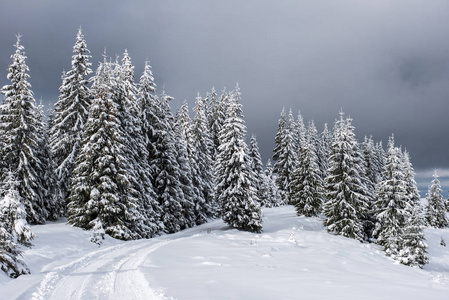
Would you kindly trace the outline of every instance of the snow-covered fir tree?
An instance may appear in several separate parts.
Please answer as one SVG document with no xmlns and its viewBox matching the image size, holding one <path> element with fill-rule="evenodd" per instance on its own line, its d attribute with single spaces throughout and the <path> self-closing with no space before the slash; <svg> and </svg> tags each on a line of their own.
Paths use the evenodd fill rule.
<svg viewBox="0 0 449 300">
<path fill-rule="evenodd" d="M 251 170 L 251 165 L 252 161 L 248 154 L 247 146 L 245 142 L 246 132 L 246 127 L 243 120 L 241 104 L 239 102 L 241 96 L 237 86 L 231 96 L 228 105 L 225 122 L 220 133 L 220 143 L 217 161 L 218 186 L 217 187 L 218 198 L 221 204 L 221 212 L 224 222 L 235 228 L 252 232 L 261 232 L 262 228 L 262 214 L 260 205 L 256 190 L 257 188 L 255 179 Z"/>
<path fill-rule="evenodd" d="M 136 227 L 136 222 L 143 219 L 138 210 L 138 199 L 132 197 L 138 193 L 134 190 L 130 191 L 133 187 L 129 179 L 130 175 L 128 170 L 129 162 L 126 155 L 125 147 L 127 147 L 126 134 L 123 130 L 120 120 L 120 105 L 116 101 L 114 87 L 114 76 L 111 64 L 104 61 L 98 68 L 93 82 L 92 91 L 94 98 L 89 110 L 88 118 L 84 127 L 84 133 L 80 153 L 76 160 L 72 180 L 71 193 L 67 207 L 67 218 L 69 224 L 89 230 L 94 230 L 94 238 L 101 239 L 103 232 L 115 238 L 126 240 L 140 238 L 139 231 Z"/>
<path fill-rule="evenodd" d="M 380 180 L 382 175 L 379 171 L 376 165 L 376 159 L 375 146 L 374 142 L 371 137 L 369 138 L 365 136 L 365 138 L 361 146 L 366 166 L 365 171 L 367 179 L 368 179 L 367 184 L 368 189 L 372 192 L 374 192 L 375 187 Z"/>
<path fill-rule="evenodd" d="M 370 201 L 369 192 L 366 188 L 362 179 L 364 175 L 363 171 L 364 163 L 354 133 L 354 128 L 351 124 L 351 119 L 344 119 L 342 111 L 339 118 L 341 119 L 336 122 L 334 130 L 334 135 L 329 163 L 328 175 L 325 180 L 325 195 L 328 200 L 324 207 L 324 213 L 327 218 L 324 223 L 328 231 L 337 234 L 362 241 L 365 240 L 363 219 L 366 217 L 368 206 L 368 201 Z"/>
<path fill-rule="evenodd" d="M 306 126 L 305 126 L 303 118 L 299 110 L 296 121 L 295 123 L 294 121 L 293 114 L 289 114 L 289 122 L 294 122 L 294 137 L 296 145 L 297 150 L 298 154 L 300 150 L 302 146 L 302 145 L 306 143 L 306 139 L 308 134 Z"/>
<path fill-rule="evenodd" d="M 175 121 L 171 111 L 169 103 L 173 98 L 169 96 L 163 91 L 159 98 L 154 94 L 156 87 L 149 63 L 147 61 L 143 75 L 141 76 L 139 88 L 139 96 L 141 109 L 142 131 L 148 153 L 149 175 L 152 185 L 156 194 L 156 198 L 160 215 L 160 220 L 163 232 L 173 233 L 187 227 L 192 226 L 193 218 L 190 214 L 193 209 L 192 196 L 191 192 L 186 191 L 192 188 L 191 183 L 183 188 L 181 180 L 181 173 L 184 173 L 184 185 L 188 182 L 186 166 L 184 164 L 184 170 L 180 170 L 180 162 L 186 163 L 184 156 L 179 162 L 177 158 L 180 150 L 176 145 L 180 137 L 180 132 L 176 133 L 175 128 Z M 186 192 L 188 198 L 190 194 L 190 199 L 184 197 Z M 185 150 L 185 145 L 181 145 L 184 152 Z"/>
<path fill-rule="evenodd" d="M 216 182 L 215 173 L 215 169 L 213 161 L 213 154 L 215 151 L 213 138 L 209 129 L 206 114 L 206 102 L 198 95 L 194 109 L 195 113 L 190 129 L 192 140 L 191 138 L 194 154 L 194 159 L 190 162 L 194 164 L 198 171 L 196 177 L 194 177 L 194 183 L 199 189 L 201 198 L 203 199 L 200 210 L 202 210 L 207 217 L 212 217 L 217 216 L 218 205 L 216 201 L 214 191 Z M 211 97 L 214 97 L 212 92 Z"/>
<path fill-rule="evenodd" d="M 49 141 L 52 158 L 56 167 L 55 171 L 58 183 L 56 197 L 59 204 L 65 212 L 65 202 L 69 194 L 71 183 L 71 174 L 73 170 L 76 157 L 79 152 L 83 129 L 88 116 L 89 106 L 91 102 L 91 95 L 88 85 L 87 76 L 92 73 L 89 52 L 81 29 L 80 27 L 77 34 L 72 57 L 71 68 L 68 72 L 63 74 L 62 83 L 58 100 L 55 104 L 53 112 L 53 118 L 49 133 Z"/>
<path fill-rule="evenodd" d="M 44 202 L 46 213 L 46 218 L 49 220 L 56 220 L 65 214 L 65 204 L 58 200 L 57 193 L 58 195 L 57 188 L 58 182 L 55 170 L 55 164 L 50 150 L 48 133 L 49 131 L 49 125 L 53 120 L 53 116 L 49 117 L 49 122 L 44 122 L 45 115 L 44 115 L 42 99 L 37 107 L 37 119 L 39 123 L 38 127 L 39 143 L 39 150 L 38 157 L 42 164 L 42 173 L 39 175 L 42 180 Z"/>
<path fill-rule="evenodd" d="M 262 206 L 267 207 L 276 207 L 280 206 L 284 204 L 279 190 L 274 178 L 272 163 L 271 165 L 271 160 L 268 160 L 266 164 L 262 184 L 260 188 L 264 197 L 260 200 Z"/>
<path fill-rule="evenodd" d="M 149 62 L 146 60 L 144 71 L 140 78 L 138 91 L 138 95 L 140 110 L 140 117 L 142 121 L 142 134 L 148 153 L 148 161 L 150 169 L 150 179 L 154 184 L 154 177 L 157 173 L 155 164 L 155 159 L 158 154 L 156 146 L 157 139 L 156 132 L 156 128 L 160 121 L 159 116 L 161 115 L 159 102 L 158 98 L 155 94 L 156 90 L 156 86 Z"/>
<path fill-rule="evenodd" d="M 130 184 L 126 197 L 130 197 L 129 202 L 137 204 L 137 209 L 139 213 L 144 218 L 135 220 L 135 229 L 141 237 L 152 237 L 158 230 L 158 222 L 156 221 L 157 209 L 156 195 L 151 181 L 150 168 L 148 161 L 149 155 L 144 137 L 142 134 L 142 124 L 143 120 L 140 117 L 141 110 L 137 97 L 138 89 L 134 82 L 134 68 L 127 50 L 125 50 L 121 63 L 113 65 L 116 78 L 112 82 L 116 84 L 113 88 L 115 101 L 118 103 L 119 111 L 118 115 L 124 137 L 125 147 L 125 159 L 127 163 L 128 180 Z"/>
<path fill-rule="evenodd" d="M 202 210 L 201 210 L 203 202 L 198 191 L 193 183 L 193 172 L 190 160 L 189 151 L 188 138 L 189 132 L 184 127 L 188 125 L 180 126 L 179 110 L 172 122 L 175 136 L 175 143 L 174 143 L 176 158 L 179 167 L 177 178 L 179 181 L 183 196 L 182 203 L 181 202 L 183 216 L 186 221 L 182 229 L 195 226 L 197 223 L 201 224 L 205 222 L 206 218 Z"/>
<path fill-rule="evenodd" d="M 374 211 L 376 215 L 376 227 L 373 235 L 377 238 L 377 243 L 383 247 L 387 255 L 397 259 L 403 244 L 404 229 L 409 217 L 407 206 L 408 206 L 405 177 L 402 169 L 401 150 L 394 145 L 394 138 L 390 137 L 387 148 L 386 158 L 383 179 L 377 186 L 375 196 Z"/>
<path fill-rule="evenodd" d="M 414 220 L 416 224 L 424 225 L 425 222 L 422 216 L 422 210 L 419 192 L 415 178 L 415 173 L 410 159 L 410 155 L 406 149 L 402 154 L 402 167 L 404 175 L 404 180 L 406 184 L 406 196 L 411 209 L 415 211 L 416 209 L 418 219 Z"/>
<path fill-rule="evenodd" d="M 263 191 L 260 187 L 262 186 L 264 179 L 264 172 L 263 165 L 256 137 L 255 135 L 252 135 L 250 140 L 249 149 L 249 155 L 252 161 L 251 168 L 254 173 L 255 178 L 255 182 L 257 189 L 257 196 L 259 200 L 263 203 L 267 202 L 268 201 L 264 199 L 266 196 Z"/>
<path fill-rule="evenodd" d="M 373 167 L 375 168 L 377 174 L 381 174 L 381 175 L 378 182 L 383 179 L 385 165 L 386 163 L 386 155 L 385 150 L 384 150 L 382 141 L 379 141 L 379 142 L 375 144 L 374 153 L 375 151 L 375 158 Z"/>
<path fill-rule="evenodd" d="M 449 226 L 449 222 L 446 216 L 446 208 L 444 202 L 445 201 L 441 193 L 442 191 L 440 182 L 438 178 L 436 170 L 433 176 L 434 178 L 426 196 L 427 204 L 425 208 L 425 218 L 428 226 L 439 228 L 444 228 Z"/>
<path fill-rule="evenodd" d="M 326 123 L 322 132 L 320 135 L 319 142 L 319 146 L 317 152 L 318 163 L 323 181 L 327 177 L 328 163 L 329 158 L 330 154 L 330 150 L 332 142 L 332 134 L 328 129 L 328 127 Z"/>
<path fill-rule="evenodd" d="M 394 139 L 392 136 L 389 140 L 388 147 L 385 159 L 385 165 L 383 179 L 377 186 L 374 206 L 377 222 L 374 234 L 377 238 L 377 243 L 383 246 L 387 255 L 397 260 L 404 265 L 415 266 L 421 267 L 429 261 L 426 255 L 427 246 L 425 243 L 418 190 L 415 182 L 413 169 L 407 152 L 402 153 L 401 149 L 394 146 Z"/>
<path fill-rule="evenodd" d="M 318 159 L 316 153 L 316 144 L 312 133 L 303 141 L 301 149 L 300 147 L 299 159 L 301 163 L 292 174 L 291 189 L 291 195 L 292 201 L 295 205 L 298 216 L 315 217 L 321 213 L 323 201 L 323 184 L 318 163 L 317 164 Z"/>
<path fill-rule="evenodd" d="M 34 224 L 43 224 L 47 216 L 43 197 L 44 191 L 42 180 L 43 166 L 39 156 L 40 150 L 40 141 L 39 130 L 40 122 L 33 95 L 30 84 L 28 81 L 29 76 L 28 73 L 29 69 L 26 63 L 26 57 L 24 52 L 24 48 L 20 43 L 20 34 L 15 45 L 16 51 L 11 57 L 13 61 L 9 68 L 7 77 L 12 83 L 1 88 L 1 93 L 5 95 L 5 99 L 0 107 L 0 136 L 2 147 L 0 154 L 2 158 L 5 170 L 0 170 L 0 180 L 4 181 L 8 171 L 13 172 L 18 182 L 16 188 L 18 193 L 24 204 L 27 215 L 27 222 Z"/>
<path fill-rule="evenodd" d="M 428 246 L 425 242 L 424 232 L 421 224 L 417 223 L 416 220 L 419 220 L 421 217 L 419 213 L 419 209 L 415 207 L 411 208 L 409 216 L 410 222 L 405 225 L 403 238 L 402 239 L 403 243 L 399 252 L 398 257 L 398 261 L 404 265 L 422 267 L 430 261 L 426 254 Z"/>
<path fill-rule="evenodd" d="M 364 183 L 370 195 L 375 195 L 375 188 L 377 184 L 382 178 L 382 173 L 378 171 L 376 164 L 376 156 L 374 146 L 374 141 L 370 138 L 365 137 L 364 142 L 360 145 L 365 167 L 365 172 Z M 365 232 L 367 239 L 373 238 L 373 233 L 375 226 L 376 220 L 373 211 L 374 198 L 370 198 L 371 201 L 367 202 L 369 212 L 364 220 L 364 224 Z"/>
<path fill-rule="evenodd" d="M 153 185 L 154 181 L 154 174 L 157 174 L 153 171 L 154 165 L 154 159 L 157 155 L 157 151 L 155 143 L 155 130 L 153 126 L 158 122 L 157 110 L 159 110 L 157 97 L 155 94 L 156 90 L 156 86 L 149 61 L 146 60 L 144 70 L 140 78 L 137 94 L 140 122 L 142 143 L 146 150 L 146 157 L 140 158 L 142 166 L 148 168 L 145 173 L 140 173 L 147 177 L 145 183 L 147 186 L 143 187 L 149 190 L 149 195 L 144 195 L 143 202 L 143 213 L 145 217 L 145 222 L 148 227 L 149 237 L 151 237 L 158 233 L 162 229 L 163 225 L 161 221 L 161 214 L 162 214 Z"/>
<path fill-rule="evenodd" d="M 177 150 L 175 144 L 177 140 L 174 129 L 174 120 L 170 108 L 169 103 L 173 98 L 167 95 L 164 90 L 159 99 L 160 110 L 158 110 L 157 123 L 153 124 L 154 128 L 154 136 L 156 148 L 156 156 L 152 158 L 151 162 L 154 181 L 154 185 L 160 207 L 162 212 L 161 219 L 164 225 L 164 231 L 167 233 L 173 233 L 188 227 L 189 222 L 182 210 L 189 205 L 182 205 L 185 200 L 180 179 L 180 167 L 177 158 Z"/>
<path fill-rule="evenodd" d="M 176 117 L 176 129 L 178 141 L 177 140 L 178 162 L 188 174 L 184 175 L 189 177 L 184 180 L 184 194 L 187 196 L 192 207 L 189 213 L 192 215 L 188 216 L 192 227 L 194 224 L 198 225 L 207 221 L 206 205 L 207 206 L 204 196 L 200 190 L 203 183 L 199 166 L 197 162 L 197 153 L 191 130 L 191 121 L 189 115 L 189 109 L 186 101 L 178 111 Z"/>
<path fill-rule="evenodd" d="M 32 232 L 26 220 L 26 212 L 19 193 L 16 189 L 17 182 L 12 172 L 8 172 L 5 181 L 2 185 L 1 189 L 4 196 L 0 201 L 0 269 L 10 277 L 16 278 L 21 275 L 30 273 L 30 271 L 24 262 L 20 259 L 22 251 L 19 248 L 19 244 L 28 247 L 32 246 L 31 242 L 35 236 Z"/>
<path fill-rule="evenodd" d="M 205 99 L 208 124 L 210 133 L 210 137 L 212 140 L 212 145 L 213 149 L 211 154 L 213 160 L 215 160 L 218 152 L 218 147 L 220 143 L 219 138 L 219 134 L 223 125 L 224 121 L 226 117 L 225 115 L 227 108 L 227 104 L 229 100 L 229 95 L 224 89 L 220 97 L 218 97 L 214 87 L 211 92 L 207 94 L 206 99 Z"/>
<path fill-rule="evenodd" d="M 399 261 L 405 265 L 422 267 L 430 261 L 426 255 L 428 246 L 425 242 L 424 233 L 423 231 L 424 223 L 419 193 L 416 182 L 414 178 L 415 174 L 410 159 L 410 154 L 405 150 L 402 155 L 402 167 L 404 175 L 404 179 L 406 186 L 406 196 L 408 204 L 406 208 L 407 217 L 407 221 L 404 228 L 403 244 L 399 253 Z"/>
<path fill-rule="evenodd" d="M 295 124 L 292 111 L 289 112 L 288 121 L 286 118 L 285 111 L 282 110 L 278 126 L 278 131 L 275 138 L 275 146 L 273 158 L 275 162 L 274 165 L 274 172 L 276 175 L 276 181 L 280 190 L 284 202 L 288 204 L 292 204 L 290 185 L 291 181 L 291 177 L 298 164 L 298 149 L 296 124 Z"/>
</svg>

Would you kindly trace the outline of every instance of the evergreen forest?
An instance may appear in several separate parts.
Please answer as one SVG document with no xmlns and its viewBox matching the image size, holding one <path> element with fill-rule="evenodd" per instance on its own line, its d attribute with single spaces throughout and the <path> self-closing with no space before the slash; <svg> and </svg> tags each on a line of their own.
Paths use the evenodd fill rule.
<svg viewBox="0 0 449 300">
<path fill-rule="evenodd" d="M 18 35 L 7 76 L 10 83 L 1 89 L 4 99 L 0 106 L 0 266 L 11 278 L 31 272 L 21 258 L 21 247 L 32 247 L 33 234 L 30 226 L 65 218 L 68 224 L 90 231 L 92 242 L 100 244 L 105 235 L 122 240 L 148 239 L 164 233 L 173 233 L 205 223 L 212 218 L 220 218 L 232 228 L 257 233 L 263 232 L 263 207 L 294 205 L 298 216 L 320 218 L 329 233 L 357 240 L 363 243 L 376 243 L 383 247 L 385 254 L 405 265 L 423 267 L 428 261 L 423 231 L 425 226 L 447 227 L 448 201 L 441 196 L 441 187 L 436 173 L 427 196 L 427 206 L 422 206 L 409 153 L 396 144 L 393 136 L 384 144 L 366 136 L 361 142 L 356 138 L 351 118 L 341 112 L 332 127 L 319 132 L 313 121 L 305 125 L 300 112 L 295 118 L 291 110 L 281 109 L 272 160 L 262 162 L 256 137 L 247 135 L 239 87 L 218 92 L 213 89 L 204 96 L 198 95 L 192 110 L 185 102 L 175 113 L 169 105 L 173 99 L 165 90 L 157 91 L 150 63 L 146 62 L 143 74 L 134 74 L 134 66 L 128 51 L 114 61 L 105 54 L 94 71 L 91 56 L 80 28 L 73 49 L 71 69 L 63 73 L 58 99 L 50 111 L 44 112 L 42 103 L 35 103 L 24 48 Z"/>
</svg>

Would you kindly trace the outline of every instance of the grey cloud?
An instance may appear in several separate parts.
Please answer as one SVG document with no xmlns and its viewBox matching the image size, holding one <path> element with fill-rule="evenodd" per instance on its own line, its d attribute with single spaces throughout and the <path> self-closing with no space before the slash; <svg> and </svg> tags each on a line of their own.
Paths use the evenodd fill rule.
<svg viewBox="0 0 449 300">
<path fill-rule="evenodd" d="M 165 86 L 167 93 L 175 97 L 174 107 L 186 99 L 192 107 L 197 92 L 204 94 L 214 86 L 219 91 L 225 87 L 232 89 L 237 81 L 240 85 L 248 131 L 257 135 L 264 161 L 271 156 L 279 113 L 283 106 L 301 112 L 306 121 L 314 119 L 319 131 L 325 122 L 332 126 L 340 108 L 353 118 L 358 138 L 371 134 L 377 140 L 386 140 L 390 134 L 395 133 L 396 141 L 410 151 L 416 169 L 449 167 L 449 158 L 447 154 L 449 121 L 447 117 L 449 92 L 449 34 L 448 1 L 387 0 L 383 1 L 271 1 L 265 0 L 233 1 L 104 1 L 23 1 L 4 0 L 0 4 L 0 85 L 7 84 L 5 68 L 9 65 L 16 33 L 22 33 L 31 72 L 31 81 L 37 100 L 41 97 L 49 103 L 56 101 L 62 70 L 70 68 L 71 52 L 77 28 L 81 25 L 93 57 L 93 69 L 97 66 L 105 46 L 109 56 L 121 55 L 126 47 L 136 67 L 136 79 L 141 75 L 145 59 L 150 59 L 159 89 Z"/>
</svg>

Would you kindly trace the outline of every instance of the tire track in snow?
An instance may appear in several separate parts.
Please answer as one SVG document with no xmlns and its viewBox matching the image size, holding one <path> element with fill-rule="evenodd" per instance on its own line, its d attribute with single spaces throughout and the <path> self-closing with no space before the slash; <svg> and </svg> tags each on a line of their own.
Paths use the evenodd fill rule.
<svg viewBox="0 0 449 300">
<path fill-rule="evenodd" d="M 38 292 L 33 293 L 32 300 L 43 300 L 48 298 L 55 286 L 63 277 L 72 272 L 88 264 L 91 260 L 96 258 L 100 256 L 105 253 L 107 253 L 113 249 L 117 249 L 122 248 L 124 244 L 119 245 L 111 246 L 107 248 L 91 252 L 84 256 L 74 261 L 62 266 L 56 268 L 52 271 L 47 274 L 41 282 L 38 288 Z"/>
<path fill-rule="evenodd" d="M 156 291 L 151 288 L 143 273 L 139 268 L 145 260 L 150 254 L 158 249 L 174 242 L 193 238 L 199 235 L 194 233 L 193 235 L 169 240 L 142 240 L 131 243 L 133 244 L 126 243 L 110 247 L 92 252 L 70 263 L 54 269 L 54 271 L 48 273 L 41 282 L 37 292 L 33 293 L 33 300 L 56 299 L 161 299 L 171 299 Z"/>
<path fill-rule="evenodd" d="M 140 249 L 141 250 L 128 258 L 121 261 L 116 267 L 109 278 L 109 282 L 105 285 L 112 287 L 108 299 L 115 299 L 119 300 L 126 299 L 167 299 L 162 295 L 150 288 L 149 284 L 145 277 L 143 272 L 139 268 L 150 254 L 162 247 L 179 240 L 166 240 L 168 241 L 163 241 L 150 246 L 146 245 Z"/>
</svg>

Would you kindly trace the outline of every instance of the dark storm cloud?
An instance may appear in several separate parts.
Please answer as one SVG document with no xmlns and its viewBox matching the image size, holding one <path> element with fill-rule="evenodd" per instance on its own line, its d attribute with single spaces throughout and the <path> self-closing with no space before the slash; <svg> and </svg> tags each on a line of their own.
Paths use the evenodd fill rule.
<svg viewBox="0 0 449 300">
<path fill-rule="evenodd" d="M 239 81 L 248 131 L 257 135 L 264 160 L 270 157 L 281 107 L 292 108 L 295 114 L 300 110 L 306 121 L 313 119 L 320 131 L 326 121 L 331 127 L 341 108 L 354 119 L 358 138 L 362 140 L 364 135 L 373 135 L 375 140 L 385 140 L 394 132 L 397 142 L 410 150 L 415 169 L 449 168 L 448 142 L 449 68 L 449 1 L 382 0 L 378 1 L 298 1 L 205 1 L 20 1 L 2 0 L 0 5 L 0 84 L 7 84 L 5 68 L 9 65 L 16 33 L 22 33 L 31 72 L 31 81 L 36 98 L 51 102 L 56 101 L 62 70 L 70 68 L 71 52 L 77 28 L 81 25 L 93 57 L 93 68 L 97 67 L 105 46 L 109 56 L 121 55 L 126 47 L 136 66 L 136 80 L 141 74 L 145 59 L 150 59 L 160 92 L 164 84 L 168 94 L 176 98 L 177 104 L 187 99 L 192 107 L 197 92 L 204 94 L 214 86 L 218 91 L 225 87 L 231 89 Z"/>
</svg>

